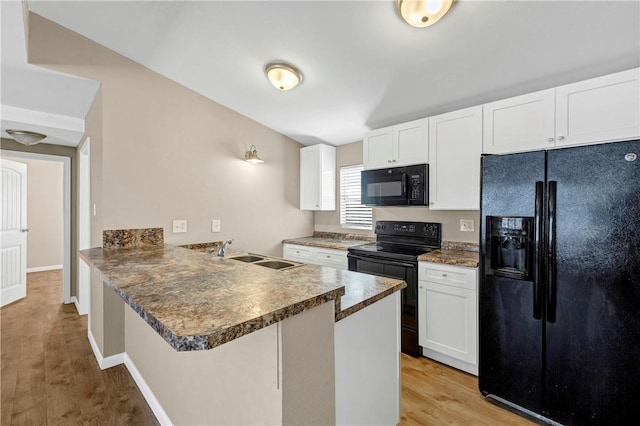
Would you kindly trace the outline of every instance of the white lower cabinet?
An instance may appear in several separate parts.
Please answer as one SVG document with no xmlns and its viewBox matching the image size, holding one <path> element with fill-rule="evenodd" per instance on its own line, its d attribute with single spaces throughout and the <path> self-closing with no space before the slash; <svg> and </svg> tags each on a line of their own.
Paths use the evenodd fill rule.
<svg viewBox="0 0 640 426">
<path fill-rule="evenodd" d="M 478 371 L 477 292 L 477 268 L 460 267 L 426 262 L 420 262 L 419 267 L 418 309 L 419 315 L 419 343 L 423 350 L 423 355 L 443 363 L 475 375 Z"/>
<path fill-rule="evenodd" d="M 290 244 L 285 243 L 283 249 L 285 259 L 324 266 L 328 266 L 344 270 L 348 269 L 347 251 L 306 246 Z"/>
</svg>

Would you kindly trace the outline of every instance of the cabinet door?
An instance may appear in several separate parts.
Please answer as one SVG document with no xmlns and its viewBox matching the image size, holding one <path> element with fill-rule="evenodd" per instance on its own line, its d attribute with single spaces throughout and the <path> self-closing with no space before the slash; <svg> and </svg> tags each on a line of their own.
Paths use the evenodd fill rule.
<svg viewBox="0 0 640 426">
<path fill-rule="evenodd" d="M 432 210 L 478 210 L 480 197 L 480 159 L 482 148 L 482 107 L 478 106 L 429 118 L 429 205 Z"/>
<path fill-rule="evenodd" d="M 284 244 L 283 252 L 283 256 L 285 259 L 304 262 L 307 263 L 314 263 L 314 249 L 311 247 L 295 245 L 288 244 Z"/>
<path fill-rule="evenodd" d="M 300 149 L 300 210 L 317 210 L 320 206 L 320 153 L 318 145 Z"/>
<path fill-rule="evenodd" d="M 320 144 L 320 173 L 319 177 L 320 191 L 320 201 L 318 210 L 335 210 L 336 202 L 336 147 Z"/>
<path fill-rule="evenodd" d="M 428 149 L 429 127 L 428 119 L 425 118 L 393 126 L 394 155 L 393 162 L 393 166 L 399 166 L 428 163 Z"/>
<path fill-rule="evenodd" d="M 393 144 L 393 136 L 392 127 L 379 129 L 366 134 L 363 141 L 363 169 L 372 169 L 389 167 L 393 166 L 394 153 Z"/>
<path fill-rule="evenodd" d="M 556 144 L 560 146 L 629 139 L 640 137 L 640 94 L 639 79 L 640 69 L 634 69 L 584 81 L 556 88 Z"/>
<path fill-rule="evenodd" d="M 473 364 L 477 364 L 477 333 L 476 329 L 477 321 L 476 292 L 468 289 L 426 282 L 421 282 L 423 295 L 425 299 L 426 318 L 425 329 L 425 341 L 421 342 L 421 346 L 461 360 Z"/>
<path fill-rule="evenodd" d="M 537 92 L 490 103 L 484 105 L 484 124 L 483 153 L 495 154 L 543 149 L 555 146 L 555 88 Z"/>
<path fill-rule="evenodd" d="M 335 147 L 320 144 L 300 149 L 300 210 L 335 210 L 335 197 L 336 165 Z"/>
<path fill-rule="evenodd" d="M 317 264 L 346 270 L 348 266 L 347 252 L 346 251 L 317 248 L 315 252 L 315 260 Z"/>
</svg>

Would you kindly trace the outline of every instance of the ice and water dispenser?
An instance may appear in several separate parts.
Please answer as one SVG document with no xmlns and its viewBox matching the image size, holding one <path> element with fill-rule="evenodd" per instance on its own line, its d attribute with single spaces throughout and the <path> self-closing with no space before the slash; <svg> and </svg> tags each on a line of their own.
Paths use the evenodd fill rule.
<svg viewBox="0 0 640 426">
<path fill-rule="evenodd" d="M 489 267 L 488 274 L 524 280 L 531 280 L 533 267 L 534 233 L 534 217 L 513 217 L 487 216 L 487 248 L 490 261 L 487 266 Z"/>
</svg>

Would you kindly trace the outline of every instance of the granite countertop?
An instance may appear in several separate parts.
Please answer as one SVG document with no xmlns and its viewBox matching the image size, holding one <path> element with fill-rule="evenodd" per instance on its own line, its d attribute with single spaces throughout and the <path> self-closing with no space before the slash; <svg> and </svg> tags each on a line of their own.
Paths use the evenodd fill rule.
<svg viewBox="0 0 640 426">
<path fill-rule="evenodd" d="M 478 245 L 473 243 L 454 242 L 444 241 L 441 249 L 426 253 L 418 257 L 418 261 L 423 261 L 475 268 L 479 265 Z M 363 244 L 370 244 L 375 242 L 375 236 L 370 237 L 366 235 L 314 232 L 313 236 L 283 240 L 283 243 L 341 250 L 346 250 L 350 247 Z"/>
<path fill-rule="evenodd" d="M 471 251 L 457 250 L 440 249 L 419 256 L 418 260 L 422 261 L 445 264 L 457 266 L 462 266 L 466 267 L 477 268 L 479 264 L 479 253 Z"/>
<path fill-rule="evenodd" d="M 228 257 L 224 258 L 180 247 L 165 244 L 154 246 L 123 248 L 95 248 L 81 251 L 80 256 L 100 271 L 103 280 L 177 351 L 210 349 L 324 303 L 334 300 L 337 321 L 394 292 L 406 287 L 404 281 L 314 265 L 306 265 L 279 271 L 237 261 Z"/>
<path fill-rule="evenodd" d="M 292 244 L 315 247 L 339 250 L 346 250 L 350 247 L 375 242 L 375 236 L 371 236 L 360 234 L 355 234 L 335 233 L 315 231 L 312 236 L 282 240 L 284 244 Z"/>
<path fill-rule="evenodd" d="M 423 261 L 437 263 L 475 268 L 479 267 L 479 245 L 471 243 L 451 242 L 447 241 L 442 243 L 442 248 L 419 256 L 418 260 Z"/>
</svg>

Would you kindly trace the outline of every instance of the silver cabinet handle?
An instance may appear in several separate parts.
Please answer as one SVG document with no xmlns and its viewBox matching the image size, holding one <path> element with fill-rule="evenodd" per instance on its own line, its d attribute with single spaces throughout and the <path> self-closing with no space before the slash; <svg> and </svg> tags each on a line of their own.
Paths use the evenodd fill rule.
<svg viewBox="0 0 640 426">
<path fill-rule="evenodd" d="M 20 229 L 20 232 L 30 232 L 30 228 L 23 228 L 25 229 Z"/>
<path fill-rule="evenodd" d="M 554 142 L 554 138 L 552 137 L 550 137 L 546 140 L 550 143 Z"/>
<path fill-rule="evenodd" d="M 446 273 L 442 273 L 442 277 L 447 277 L 447 274 Z"/>
<path fill-rule="evenodd" d="M 559 135 L 558 140 L 565 140 L 565 137 L 564 136 L 560 136 Z"/>
<path fill-rule="evenodd" d="M 387 160 L 388 163 L 392 163 L 392 160 Z"/>
</svg>

